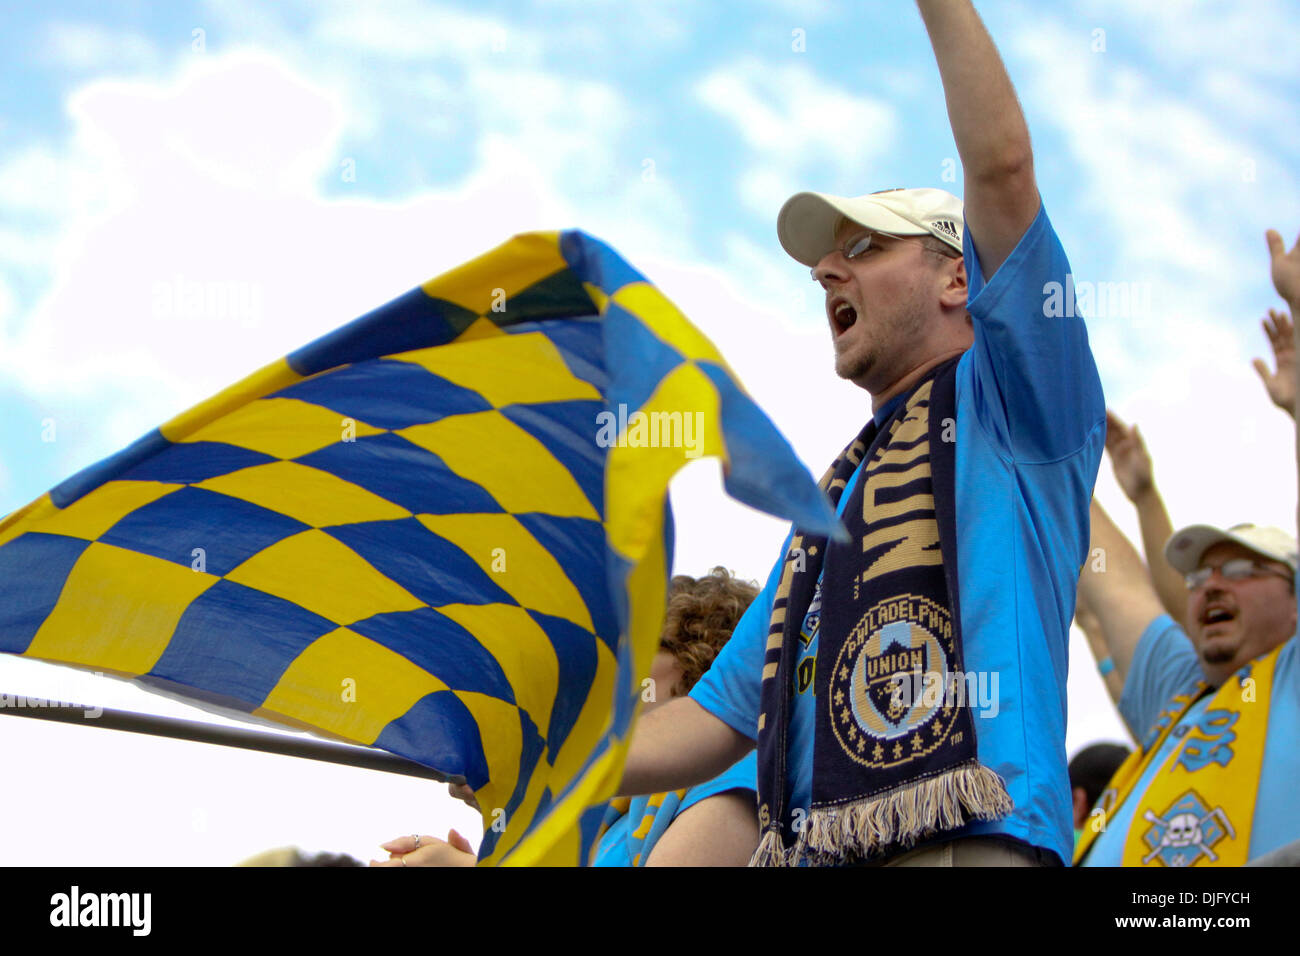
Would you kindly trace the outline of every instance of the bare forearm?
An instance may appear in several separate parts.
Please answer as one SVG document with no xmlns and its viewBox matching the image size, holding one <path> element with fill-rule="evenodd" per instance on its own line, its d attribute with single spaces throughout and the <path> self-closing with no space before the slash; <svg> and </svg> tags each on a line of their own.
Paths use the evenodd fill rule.
<svg viewBox="0 0 1300 956">
<path fill-rule="evenodd" d="M 1108 660 L 1113 662 L 1107 642 L 1099 624 L 1086 625 L 1081 623 L 1080 628 L 1083 632 L 1095 659 L 1099 665 Z M 1103 682 L 1113 702 L 1118 704 L 1123 688 L 1123 681 L 1117 669 L 1112 667 L 1109 672 L 1102 675 Z"/>
<path fill-rule="evenodd" d="M 967 177 L 996 176 L 1031 159 L 1029 132 L 1013 86 L 991 37 L 969 0 L 916 0 L 935 54 L 943 84 L 954 139 Z"/>
<path fill-rule="evenodd" d="M 1300 300 L 1287 302 L 1291 323 L 1294 330 L 1293 341 L 1296 355 L 1300 355 L 1300 327 L 1296 323 L 1297 315 L 1300 315 Z M 1295 420 L 1297 420 L 1296 402 L 1300 396 L 1300 362 L 1296 362 L 1294 366 L 1292 400 L 1290 406 L 1283 409 Z M 1297 433 L 1298 437 L 1297 452 L 1297 459 L 1300 464 L 1300 421 L 1297 421 Z"/>
<path fill-rule="evenodd" d="M 1151 579 L 1161 603 L 1165 609 L 1180 625 L 1184 624 L 1186 604 L 1186 589 L 1182 578 L 1164 557 L 1164 547 L 1172 536 L 1174 530 L 1163 500 L 1155 486 L 1151 485 L 1147 490 L 1137 496 L 1134 502 L 1138 514 L 1144 550 Z"/>
<path fill-rule="evenodd" d="M 709 780 L 721 773 L 746 754 L 754 745 L 753 741 L 708 712 L 690 697 L 672 700 L 648 714 L 636 725 L 618 795 L 633 795 L 655 793 L 692 786 Z"/>
<path fill-rule="evenodd" d="M 1034 220 L 1040 206 L 1034 173 L 1032 151 L 1027 125 L 1009 77 L 992 40 L 969 0 L 916 0 L 933 47 L 943 83 L 951 127 L 964 170 L 963 216 L 977 251 L 985 279 L 991 278 Z"/>
<path fill-rule="evenodd" d="M 1265 234 L 1271 262 L 1270 268 L 1273 287 L 1287 304 L 1293 318 L 1300 309 L 1300 238 L 1288 252 L 1281 236 L 1276 230 L 1268 229 Z M 1293 395 L 1300 399 L 1300 362 L 1293 362 L 1292 375 Z M 1300 354 L 1300 327 L 1295 327 L 1294 322 L 1291 331 L 1291 348 L 1296 350 L 1293 354 Z M 1297 432 L 1297 471 L 1300 476 L 1300 418 L 1296 419 Z M 1300 530 L 1300 501 L 1297 505 L 1297 526 Z"/>
<path fill-rule="evenodd" d="M 1094 498 L 1091 507 L 1092 533 L 1090 555 L 1080 579 L 1080 596 L 1099 621 L 1109 653 L 1121 681 L 1125 680 L 1140 637 L 1148 624 L 1164 611 L 1150 582 L 1146 568 L 1137 552 Z"/>
<path fill-rule="evenodd" d="M 1300 297 L 1288 301 L 1288 305 L 1295 328 L 1294 334 L 1296 354 L 1300 356 L 1300 324 L 1295 324 L 1295 317 L 1300 314 Z M 1295 420 L 1296 434 L 1296 458 L 1298 479 L 1300 479 L 1300 418 L 1292 408 L 1292 416 Z M 1300 400 L 1300 362 L 1297 361 L 1295 371 L 1295 390 L 1293 394 Z M 1300 498 L 1298 498 L 1296 515 L 1297 519 L 1297 540 L 1300 540 Z"/>
</svg>

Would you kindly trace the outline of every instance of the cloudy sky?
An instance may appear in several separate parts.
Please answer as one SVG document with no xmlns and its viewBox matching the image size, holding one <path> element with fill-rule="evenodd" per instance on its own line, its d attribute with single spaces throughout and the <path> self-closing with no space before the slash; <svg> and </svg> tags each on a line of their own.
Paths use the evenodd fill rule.
<svg viewBox="0 0 1300 956">
<path fill-rule="evenodd" d="M 0 14 L 0 510 L 7 512 L 253 370 L 521 230 L 578 227 L 609 242 L 703 327 L 817 475 L 867 417 L 867 394 L 835 379 L 820 297 L 803 269 L 781 254 L 774 216 L 788 194 L 807 188 L 852 195 L 899 185 L 961 186 L 934 61 L 917 12 L 906 2 L 539 0 L 532 2 L 55 2 L 6 4 Z M 1269 354 L 1258 320 L 1272 304 L 1263 231 L 1300 232 L 1294 43 L 1300 12 L 1280 2 L 979 2 L 1022 98 L 1035 144 L 1040 189 L 1080 283 L 1106 284 L 1115 297 L 1094 306 L 1089 329 L 1111 407 L 1143 427 L 1174 522 L 1293 524 L 1296 483 L 1290 422 L 1268 404 L 1249 359 Z M 9 864 L 222 864 L 288 842 L 369 858 L 378 842 L 406 831 L 478 833 L 476 820 L 431 784 L 362 771 L 0 717 L 7 767 L 24 781 L 0 827 L 0 857 Z M 721 497 L 716 464 L 699 463 L 674 485 L 680 571 L 700 574 L 717 563 L 763 579 L 785 529 Z M 190 716 L 195 712 L 120 684 L 18 659 L 0 660 L 0 690 Z M 1068 749 L 1123 735 L 1078 634 L 1072 654 Z M 1097 494 L 1131 534 L 1137 525 L 1104 463 Z"/>
</svg>

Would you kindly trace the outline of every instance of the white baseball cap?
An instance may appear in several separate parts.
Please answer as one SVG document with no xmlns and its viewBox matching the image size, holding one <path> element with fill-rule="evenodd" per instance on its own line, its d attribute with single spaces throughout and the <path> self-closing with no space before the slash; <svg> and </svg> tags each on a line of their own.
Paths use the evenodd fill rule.
<svg viewBox="0 0 1300 956">
<path fill-rule="evenodd" d="M 1206 525 L 1193 525 L 1176 532 L 1165 545 L 1165 558 L 1179 573 L 1187 574 L 1197 569 L 1204 554 L 1210 547 L 1223 542 L 1237 543 L 1268 559 L 1288 565 L 1294 575 L 1297 569 L 1297 542 L 1292 536 L 1278 528 L 1246 523 L 1235 525 L 1225 530 Z"/>
<path fill-rule="evenodd" d="M 835 248 L 835 230 L 841 215 L 867 228 L 897 235 L 932 235 L 962 253 L 963 209 L 961 200 L 947 191 L 931 188 L 898 188 L 851 198 L 840 197 L 816 192 L 801 192 L 788 199 L 778 214 L 777 228 L 779 240 L 786 252 L 798 262 L 813 268 L 829 252 Z"/>
</svg>

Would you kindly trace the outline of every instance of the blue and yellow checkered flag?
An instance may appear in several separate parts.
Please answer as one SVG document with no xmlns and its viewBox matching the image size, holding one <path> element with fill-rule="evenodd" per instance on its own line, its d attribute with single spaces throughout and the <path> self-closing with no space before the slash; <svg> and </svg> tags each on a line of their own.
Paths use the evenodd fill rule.
<svg viewBox="0 0 1300 956">
<path fill-rule="evenodd" d="M 484 810 L 483 863 L 583 862 L 621 772 L 641 685 L 658 647 L 672 548 L 669 478 L 693 456 L 720 456 L 730 494 L 752 506 L 827 533 L 838 522 L 805 468 L 703 335 L 614 251 L 578 231 L 524 234 L 269 365 L 0 521 L 0 651 L 131 677 L 144 686 L 392 753 L 468 780 Z"/>
</svg>

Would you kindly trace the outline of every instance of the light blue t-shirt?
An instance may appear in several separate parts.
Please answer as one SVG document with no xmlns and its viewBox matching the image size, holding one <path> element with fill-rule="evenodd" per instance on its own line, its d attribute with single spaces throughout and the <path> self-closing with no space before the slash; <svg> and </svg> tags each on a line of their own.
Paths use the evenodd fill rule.
<svg viewBox="0 0 1300 956">
<path fill-rule="evenodd" d="M 1004 835 L 1047 850 L 1068 862 L 1072 845 L 1072 807 L 1065 750 L 1068 632 L 1089 539 L 1088 508 L 1105 438 L 1105 403 L 1082 319 L 1074 313 L 1069 263 L 1043 207 L 1006 261 L 986 284 L 968 229 L 963 240 L 969 288 L 968 309 L 974 320 L 974 344 L 960 359 L 956 372 L 955 484 L 959 594 L 965 669 L 976 673 L 996 707 L 971 708 L 980 762 L 1002 776 L 1016 808 L 1002 820 L 973 823 L 940 836 Z M 761 678 L 772 605 L 790 536 L 765 585 L 709 671 L 690 693 L 693 699 L 739 732 L 756 740 Z M 812 644 L 802 642 L 796 656 L 787 784 L 788 808 L 807 808 L 811 804 L 813 710 Z M 862 465 L 841 497 L 840 510 L 849 502 Z"/>
<path fill-rule="evenodd" d="M 1293 637 L 1280 651 L 1274 672 L 1269 719 L 1247 859 L 1253 859 L 1300 838 L 1300 816 L 1295 813 L 1295 790 L 1300 778 L 1300 750 L 1294 739 L 1300 724 L 1300 639 Z M 1178 695 L 1191 692 L 1198 681 L 1204 679 L 1192 643 L 1169 615 L 1160 615 L 1149 624 L 1137 645 L 1119 704 L 1120 712 L 1139 741 L 1149 734 L 1162 710 Z M 1128 800 L 1112 815 L 1104 831 L 1097 836 L 1082 866 L 1122 866 L 1125 844 L 1139 801 L 1135 796 L 1145 792 L 1175 750 L 1182 745 L 1188 732 L 1205 718 L 1213 693 L 1196 702 L 1176 725 L 1142 775 Z"/>
<path fill-rule="evenodd" d="M 677 816 L 707 798 L 729 792 L 745 793 L 756 802 L 757 755 L 752 750 L 748 755 L 708 782 L 688 789 L 679 797 L 676 791 L 663 795 L 639 796 L 632 799 L 627 812 L 611 824 L 598 843 L 592 866 L 620 867 L 645 866 L 655 845 Z"/>
</svg>

